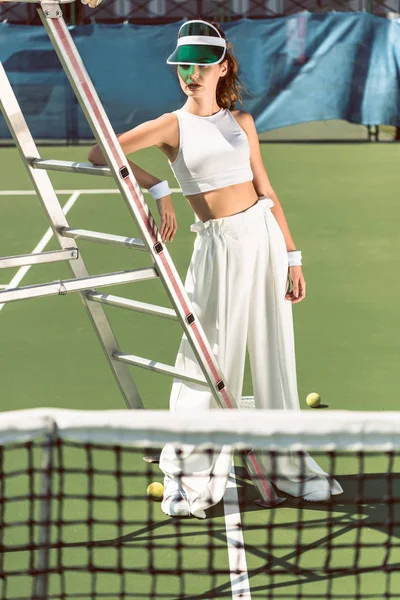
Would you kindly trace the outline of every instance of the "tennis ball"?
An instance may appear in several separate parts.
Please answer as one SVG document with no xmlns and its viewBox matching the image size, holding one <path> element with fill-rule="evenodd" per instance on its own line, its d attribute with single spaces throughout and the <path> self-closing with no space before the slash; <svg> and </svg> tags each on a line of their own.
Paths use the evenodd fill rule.
<svg viewBox="0 0 400 600">
<path fill-rule="evenodd" d="M 314 408 L 318 407 L 320 405 L 321 401 L 320 395 L 317 393 L 314 392 L 307 395 L 306 400 L 307 405 Z"/>
<path fill-rule="evenodd" d="M 161 501 L 163 497 L 164 489 L 164 485 L 158 482 L 152 482 L 147 488 L 147 495 L 151 500 L 156 501 Z"/>
</svg>

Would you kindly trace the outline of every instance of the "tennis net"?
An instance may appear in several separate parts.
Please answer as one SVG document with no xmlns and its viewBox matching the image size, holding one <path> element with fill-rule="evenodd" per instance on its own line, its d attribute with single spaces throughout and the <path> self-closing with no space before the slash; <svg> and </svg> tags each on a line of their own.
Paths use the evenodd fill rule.
<svg viewBox="0 0 400 600">
<path fill-rule="evenodd" d="M 73 411 L 57 409 L 39 409 L 4 413 L 0 417 L 0 600 L 88 599 L 242 599 L 400 599 L 400 412 L 302 411 L 295 413 L 279 411 L 216 411 L 198 414 L 174 414 L 164 411 Z M 236 452 L 224 501 L 208 510 L 206 519 L 173 519 L 162 512 L 159 503 L 150 500 L 145 491 L 150 483 L 164 479 L 157 463 L 142 459 L 157 455 L 166 443 L 195 445 L 198 453 Z M 344 492 L 323 503 L 312 503 L 278 492 L 286 500 L 275 508 L 264 509 L 257 504 L 257 493 L 241 460 L 251 448 L 263 457 L 273 480 L 276 460 L 289 453 L 302 463 L 306 450 L 331 477 L 339 480 Z"/>
</svg>

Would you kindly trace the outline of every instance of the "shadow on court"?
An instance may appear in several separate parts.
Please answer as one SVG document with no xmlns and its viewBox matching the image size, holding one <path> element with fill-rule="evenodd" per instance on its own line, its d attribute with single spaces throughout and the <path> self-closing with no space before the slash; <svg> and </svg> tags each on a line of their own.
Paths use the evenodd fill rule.
<svg viewBox="0 0 400 600">
<path fill-rule="evenodd" d="M 360 582 L 362 577 L 369 574 L 381 580 L 382 597 L 387 594 L 389 574 L 400 570 L 399 552 L 400 542 L 400 474 L 366 473 L 362 475 L 347 475 L 337 478 L 345 491 L 326 503 L 312 503 L 289 497 L 277 508 L 265 509 L 255 505 L 258 495 L 249 479 L 245 467 L 235 467 L 240 508 L 240 525 L 244 534 L 248 578 L 250 583 L 252 599 L 299 598 L 306 600 L 318 597 L 347 600 L 379 597 L 373 595 L 365 596 L 361 593 Z M 68 543 L 60 542 L 53 546 L 59 553 L 64 549 L 90 546 L 92 553 L 97 548 L 117 548 L 119 555 L 127 550 L 132 551 L 157 553 L 157 560 L 150 562 L 153 576 L 167 582 L 169 576 L 192 577 L 184 586 L 185 595 L 175 595 L 166 588 L 159 598 L 192 600 L 232 598 L 232 579 L 241 577 L 240 573 L 231 573 L 226 551 L 227 534 L 224 518 L 226 508 L 222 502 L 207 511 L 207 520 L 169 518 L 162 513 L 159 505 L 154 505 L 150 513 L 136 529 L 118 537 L 99 539 L 92 535 L 87 539 Z M 332 591 L 335 583 L 337 589 L 342 577 L 353 576 L 353 592 L 344 585 L 341 594 Z M 208 583 L 194 593 L 193 581 L 199 578 Z M 208 559 L 195 562 L 200 549 L 207 549 Z M 324 595 L 315 596 L 314 585 L 325 586 Z M 132 563 L 128 569 L 139 576 L 140 568 Z"/>
<path fill-rule="evenodd" d="M 307 586 L 321 582 L 327 586 L 324 597 L 348 599 L 359 598 L 375 598 L 374 592 L 365 596 L 360 591 L 362 575 L 373 574 L 382 578 L 381 594 L 391 599 L 389 576 L 400 569 L 400 474 L 388 476 L 382 473 L 366 473 L 362 475 L 348 475 L 337 478 L 344 489 L 344 494 L 335 496 L 327 503 L 308 502 L 279 493 L 287 500 L 277 508 L 265 509 L 259 507 L 254 503 L 258 497 L 245 469 L 237 466 L 236 471 L 241 518 L 241 526 L 244 533 L 246 556 L 249 579 L 265 582 L 260 586 L 251 583 L 252 597 L 274 598 L 274 590 L 279 594 L 279 598 L 294 598 L 301 594 L 301 598 L 316 598 L 313 594 L 308 595 Z M 333 581 L 345 576 L 353 576 L 354 592 L 346 594 L 346 585 L 339 595 L 332 592 Z M 215 519 L 222 517 L 226 509 L 221 503 L 208 511 L 208 518 Z M 217 596 L 204 595 L 199 598 L 222 597 L 223 588 L 212 590 Z M 262 565 L 257 568 L 251 568 L 255 562 Z M 290 588 L 288 595 L 284 594 L 284 588 Z M 258 542 L 263 531 L 263 543 Z M 295 593 L 292 586 L 297 586 Z"/>
</svg>

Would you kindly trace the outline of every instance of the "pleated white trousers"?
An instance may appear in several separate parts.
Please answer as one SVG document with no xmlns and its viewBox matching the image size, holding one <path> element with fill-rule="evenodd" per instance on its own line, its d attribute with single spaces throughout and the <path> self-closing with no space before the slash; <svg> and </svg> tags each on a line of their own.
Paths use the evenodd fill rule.
<svg viewBox="0 0 400 600">
<path fill-rule="evenodd" d="M 242 394 L 246 348 L 248 348 L 256 408 L 299 410 L 295 357 L 292 304 L 284 298 L 288 287 L 288 258 L 283 234 L 271 210 L 274 202 L 268 198 L 262 198 L 246 211 L 224 218 L 194 223 L 190 229 L 197 233 L 192 257 L 185 282 L 185 288 L 235 399 L 238 404 Z M 187 444 L 178 452 L 169 444 L 163 448 L 160 459 L 160 467 L 165 474 L 179 481 L 184 488 L 193 514 L 217 503 L 223 496 L 230 471 L 232 456 L 226 447 L 222 453 L 200 454 Z M 202 411 L 218 407 L 212 394 L 202 386 L 174 378 L 170 400 L 170 411 Z M 186 372 L 201 375 L 201 371 L 187 338 L 183 335 L 175 365 Z M 277 474 L 289 479 L 298 480 L 301 468 L 294 458 L 279 458 Z M 306 462 L 311 476 L 323 472 L 310 456 Z M 341 489 L 338 483 L 333 493 L 341 493 Z"/>
</svg>

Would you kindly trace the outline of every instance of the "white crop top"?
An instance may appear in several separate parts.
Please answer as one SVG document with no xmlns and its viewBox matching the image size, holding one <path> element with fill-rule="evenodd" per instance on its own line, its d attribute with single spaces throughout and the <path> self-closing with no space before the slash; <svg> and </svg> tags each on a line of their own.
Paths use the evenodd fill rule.
<svg viewBox="0 0 400 600">
<path fill-rule="evenodd" d="M 172 170 L 185 196 L 208 191 L 253 180 L 253 175 L 250 164 L 250 151 L 247 136 L 228 109 L 223 109 L 211 116 L 197 116 L 180 109 L 172 112 L 177 115 L 179 124 L 180 142 L 178 155 L 174 162 L 169 161 Z"/>
</svg>

